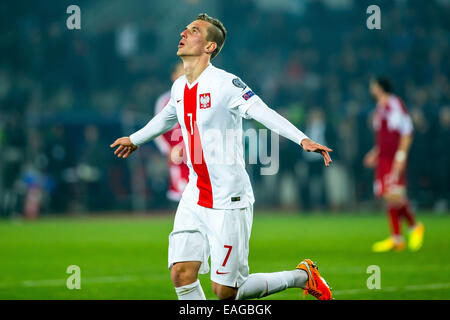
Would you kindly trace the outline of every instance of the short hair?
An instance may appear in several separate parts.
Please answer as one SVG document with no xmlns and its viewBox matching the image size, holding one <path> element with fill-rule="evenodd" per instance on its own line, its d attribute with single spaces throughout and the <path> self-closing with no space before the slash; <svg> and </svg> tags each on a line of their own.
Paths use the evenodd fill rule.
<svg viewBox="0 0 450 320">
<path fill-rule="evenodd" d="M 221 21 L 215 18 L 208 16 L 205 12 L 198 15 L 196 20 L 200 20 L 209 22 L 212 25 L 208 28 L 208 32 L 205 40 L 214 42 L 217 44 L 217 48 L 212 52 L 211 59 L 218 55 L 222 48 L 224 44 L 226 37 L 227 32 L 224 26 Z"/>
<path fill-rule="evenodd" d="M 379 76 L 375 78 L 374 77 L 374 81 L 381 87 L 383 91 L 387 93 L 391 93 L 393 92 L 393 88 L 392 83 L 389 78 L 388 78 L 384 76 Z"/>
</svg>

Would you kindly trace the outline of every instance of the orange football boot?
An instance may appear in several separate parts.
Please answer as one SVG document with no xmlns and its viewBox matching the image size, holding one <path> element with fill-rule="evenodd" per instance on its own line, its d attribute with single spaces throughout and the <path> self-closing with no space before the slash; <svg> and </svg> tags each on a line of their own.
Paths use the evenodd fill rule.
<svg viewBox="0 0 450 320">
<path fill-rule="evenodd" d="M 308 279 L 306 283 L 306 288 L 304 288 L 304 298 L 308 294 L 310 294 L 319 300 L 332 300 L 332 294 L 331 289 L 323 277 L 321 276 L 315 263 L 309 259 L 306 259 L 300 262 L 296 268 L 302 270 L 306 271 L 308 275 Z"/>
</svg>

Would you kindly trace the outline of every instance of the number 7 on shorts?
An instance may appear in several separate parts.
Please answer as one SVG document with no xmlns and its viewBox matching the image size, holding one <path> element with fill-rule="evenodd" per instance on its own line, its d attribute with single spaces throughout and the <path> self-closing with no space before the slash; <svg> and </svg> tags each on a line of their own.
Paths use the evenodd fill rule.
<svg viewBox="0 0 450 320">
<path fill-rule="evenodd" d="M 224 245 L 224 248 L 228 249 L 228 251 L 222 265 L 224 268 L 226 264 L 230 255 L 232 248 L 232 246 L 228 245 Z"/>
</svg>

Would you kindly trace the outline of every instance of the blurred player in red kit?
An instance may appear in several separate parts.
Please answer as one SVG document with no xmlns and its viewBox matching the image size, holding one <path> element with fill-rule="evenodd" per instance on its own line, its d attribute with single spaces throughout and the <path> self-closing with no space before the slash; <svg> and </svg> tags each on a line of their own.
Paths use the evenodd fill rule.
<svg viewBox="0 0 450 320">
<path fill-rule="evenodd" d="M 189 180 L 189 167 L 186 165 L 183 139 L 180 125 L 177 123 L 174 128 L 154 139 L 159 151 L 168 157 L 169 187 L 167 194 L 168 199 L 177 202 L 181 199 L 182 194 Z M 169 102 L 171 94 L 171 90 L 169 90 L 157 98 L 155 106 L 155 115 L 159 113 Z M 183 63 L 177 63 L 172 70 L 171 77 L 172 82 L 184 74 Z"/>
<path fill-rule="evenodd" d="M 373 122 L 375 134 L 375 145 L 366 155 L 364 159 L 364 166 L 375 169 L 374 192 L 376 196 L 382 198 L 386 204 L 391 228 L 391 237 L 375 243 L 372 248 L 373 252 L 400 251 L 406 248 L 406 243 L 402 236 L 400 223 L 402 218 L 406 219 L 410 229 L 408 246 L 411 251 L 416 251 L 420 249 L 423 243 L 424 227 L 421 222 L 417 222 L 409 202 L 406 192 L 406 174 L 408 153 L 412 142 L 413 128 L 410 116 L 402 100 L 392 93 L 392 86 L 388 78 L 379 78 L 371 80 L 370 87 L 370 92 L 377 102 L 376 109 L 374 113 Z"/>
</svg>

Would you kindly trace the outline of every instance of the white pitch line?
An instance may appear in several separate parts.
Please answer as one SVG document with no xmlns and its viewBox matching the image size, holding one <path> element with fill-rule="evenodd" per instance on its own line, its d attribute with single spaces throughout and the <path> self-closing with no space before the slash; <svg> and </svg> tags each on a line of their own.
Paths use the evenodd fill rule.
<svg viewBox="0 0 450 320">
<path fill-rule="evenodd" d="M 366 267 L 331 267 L 321 270 L 325 276 L 328 274 L 366 274 Z M 417 266 L 407 265 L 403 266 L 380 267 L 382 272 L 384 271 L 391 272 L 412 272 L 417 271 Z M 450 270 L 450 265 L 444 265 L 446 266 L 438 265 L 429 265 L 425 266 L 421 266 L 421 270 L 434 271 L 445 271 Z"/>
<path fill-rule="evenodd" d="M 55 286 L 59 286 L 64 285 L 64 284 L 66 280 L 64 279 L 54 279 L 52 280 L 30 280 L 24 281 L 20 283 L 20 286 L 27 287 L 38 287 Z"/>
<path fill-rule="evenodd" d="M 450 289 L 450 283 L 435 283 L 437 284 L 419 285 L 410 285 L 402 287 L 385 287 L 378 290 L 376 289 L 371 290 L 366 288 L 356 289 L 352 289 L 334 290 L 332 291 L 334 295 L 351 295 L 358 294 L 377 293 L 401 291 L 412 291 L 431 290 Z M 21 286 L 24 287 L 42 287 L 65 286 L 66 282 L 66 279 L 50 279 L 46 280 L 32 280 L 24 281 L 16 285 L 14 284 L 0 283 L 0 287 L 4 288 Z M 88 278 L 82 281 L 82 283 L 122 283 L 135 281 L 144 277 L 132 276 L 110 276 L 106 277 Z"/>
<path fill-rule="evenodd" d="M 17 287 L 27 287 L 64 286 L 67 279 L 51 279 L 47 280 L 27 280 L 17 284 L 11 283 L 0 283 L 0 288 Z M 82 279 L 82 283 L 110 283 L 129 282 L 144 278 L 140 277 L 128 275 L 129 276 L 115 276 Z M 325 269 L 324 274 L 366 274 L 365 267 L 333 267 Z M 394 272 L 398 271 L 409 272 L 418 270 L 416 266 L 404 265 L 405 266 L 386 267 L 381 269 L 383 271 Z M 442 271 L 450 270 L 450 266 L 428 265 L 420 267 L 429 271 L 437 270 Z M 336 292 L 352 292 L 356 290 L 356 293 L 364 292 L 365 289 L 350 289 L 346 290 L 341 290 Z M 390 291 L 390 287 L 382 290 Z M 410 287 L 415 288 L 415 285 Z"/>
<path fill-rule="evenodd" d="M 351 289 L 331 291 L 335 295 L 345 294 L 348 295 L 366 293 L 372 293 L 376 292 L 380 293 L 388 291 L 388 292 L 401 291 L 414 291 L 429 290 L 450 289 L 450 283 L 437 283 L 439 284 L 419 285 L 411 285 L 403 287 L 389 287 L 378 289 L 373 289 L 371 290 L 366 288 L 364 289 Z"/>
<path fill-rule="evenodd" d="M 50 279 L 46 280 L 27 280 L 22 282 L 18 284 L 14 284 L 0 283 L 0 287 L 15 287 L 19 286 L 24 287 L 46 287 L 61 286 L 65 286 L 67 279 Z M 131 282 L 139 279 L 143 277 L 131 276 L 119 276 L 117 277 L 111 276 L 107 277 L 101 277 L 82 279 L 82 283 L 114 283 Z"/>
</svg>

